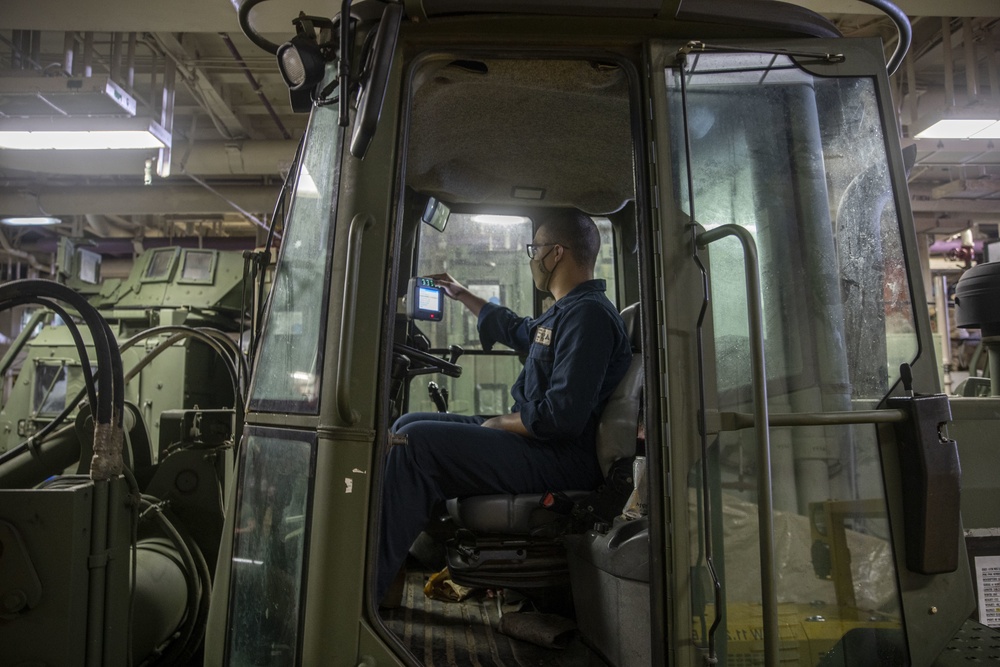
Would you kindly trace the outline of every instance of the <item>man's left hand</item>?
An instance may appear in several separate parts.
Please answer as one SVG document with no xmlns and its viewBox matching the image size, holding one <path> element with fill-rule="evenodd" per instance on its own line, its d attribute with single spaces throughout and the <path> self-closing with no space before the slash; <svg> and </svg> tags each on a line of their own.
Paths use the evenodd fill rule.
<svg viewBox="0 0 1000 667">
<path fill-rule="evenodd" d="M 507 431 L 530 437 L 530 434 L 523 424 L 519 412 L 490 418 L 482 423 L 483 427 Z"/>
</svg>

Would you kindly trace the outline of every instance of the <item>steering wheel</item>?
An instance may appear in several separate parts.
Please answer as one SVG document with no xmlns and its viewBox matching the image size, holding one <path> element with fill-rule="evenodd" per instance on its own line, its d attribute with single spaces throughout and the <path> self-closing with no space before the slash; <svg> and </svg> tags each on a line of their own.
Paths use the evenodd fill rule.
<svg viewBox="0 0 1000 667">
<path fill-rule="evenodd" d="M 394 352 L 406 356 L 412 361 L 424 364 L 424 368 L 410 369 L 409 374 L 413 376 L 433 372 L 439 372 L 445 375 L 456 378 L 460 377 L 462 373 L 462 367 L 445 359 L 440 358 L 432 354 L 402 343 L 394 343 L 393 348 Z"/>
</svg>

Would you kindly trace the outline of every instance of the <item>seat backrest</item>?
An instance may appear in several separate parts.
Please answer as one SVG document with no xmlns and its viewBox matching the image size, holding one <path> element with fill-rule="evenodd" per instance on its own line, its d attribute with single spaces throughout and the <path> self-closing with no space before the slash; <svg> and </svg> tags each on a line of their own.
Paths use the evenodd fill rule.
<svg viewBox="0 0 1000 667">
<path fill-rule="evenodd" d="M 635 455 L 636 451 L 637 432 L 644 377 L 641 347 L 641 329 L 639 313 L 639 304 L 635 303 L 625 308 L 622 313 L 633 354 L 631 363 L 627 372 L 609 399 L 599 420 L 596 438 L 597 455 L 603 474 L 607 474 L 613 462 L 619 459 Z"/>
</svg>

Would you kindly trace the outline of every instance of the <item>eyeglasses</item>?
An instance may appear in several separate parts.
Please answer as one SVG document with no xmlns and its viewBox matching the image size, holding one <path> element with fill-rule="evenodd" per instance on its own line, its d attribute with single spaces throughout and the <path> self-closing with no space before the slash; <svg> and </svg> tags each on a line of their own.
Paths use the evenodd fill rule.
<svg viewBox="0 0 1000 667">
<path fill-rule="evenodd" d="M 558 243 L 545 243 L 541 244 L 527 244 L 526 249 L 529 259 L 535 259 L 540 248 L 556 246 L 562 247 L 565 249 L 571 249 L 571 247 Z"/>
</svg>

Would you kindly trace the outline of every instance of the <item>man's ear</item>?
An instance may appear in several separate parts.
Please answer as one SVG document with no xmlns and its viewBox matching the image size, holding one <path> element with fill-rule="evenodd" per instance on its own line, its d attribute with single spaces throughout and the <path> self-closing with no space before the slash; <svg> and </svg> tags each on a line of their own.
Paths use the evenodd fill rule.
<svg viewBox="0 0 1000 667">
<path fill-rule="evenodd" d="M 556 254 L 555 252 L 557 262 L 561 260 L 562 257 L 566 255 L 567 249 L 562 245 L 557 243 L 556 248 Z"/>
</svg>

